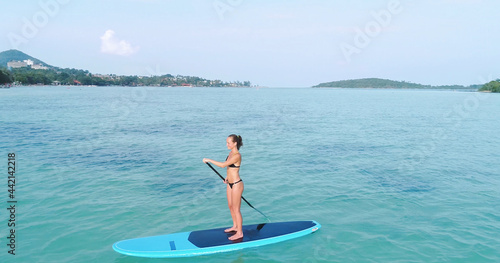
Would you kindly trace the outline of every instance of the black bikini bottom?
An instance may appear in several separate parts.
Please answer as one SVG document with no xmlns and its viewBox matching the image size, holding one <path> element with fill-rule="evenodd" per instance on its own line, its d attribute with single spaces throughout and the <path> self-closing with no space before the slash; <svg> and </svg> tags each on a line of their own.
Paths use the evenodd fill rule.
<svg viewBox="0 0 500 263">
<path fill-rule="evenodd" d="M 241 178 L 240 180 L 233 183 L 228 183 L 231 189 L 233 186 L 233 185 L 241 182 L 242 182 Z"/>
</svg>

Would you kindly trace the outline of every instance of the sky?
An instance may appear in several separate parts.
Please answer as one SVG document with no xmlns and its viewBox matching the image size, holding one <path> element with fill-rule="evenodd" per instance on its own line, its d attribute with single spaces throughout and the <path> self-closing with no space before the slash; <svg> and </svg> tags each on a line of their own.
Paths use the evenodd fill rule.
<svg viewBox="0 0 500 263">
<path fill-rule="evenodd" d="M 84 0 L 24 0 L 20 1 L 3 1 L 0 13 L 0 51 L 18 49 L 53 66 L 88 70 L 92 73 L 145 76 L 166 74 L 191 76 L 228 81 L 250 81 L 255 85 L 274 87 L 307 87 L 330 81 L 364 78 L 382 78 L 431 85 L 462 85 L 481 84 L 500 77 L 500 25 L 499 20 L 500 0 L 354 0 L 350 1 L 332 0 L 303 0 L 112 0 L 106 1 Z"/>
</svg>

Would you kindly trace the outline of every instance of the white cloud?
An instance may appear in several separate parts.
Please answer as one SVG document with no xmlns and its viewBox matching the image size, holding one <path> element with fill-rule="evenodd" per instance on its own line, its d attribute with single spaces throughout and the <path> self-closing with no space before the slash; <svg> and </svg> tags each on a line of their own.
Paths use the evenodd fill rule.
<svg viewBox="0 0 500 263">
<path fill-rule="evenodd" d="M 124 40 L 120 40 L 115 37 L 115 32 L 112 30 L 107 30 L 101 38 L 101 52 L 104 53 L 126 56 L 136 53 L 139 49 L 139 47 L 132 47 L 132 46 L 129 42 Z"/>
</svg>

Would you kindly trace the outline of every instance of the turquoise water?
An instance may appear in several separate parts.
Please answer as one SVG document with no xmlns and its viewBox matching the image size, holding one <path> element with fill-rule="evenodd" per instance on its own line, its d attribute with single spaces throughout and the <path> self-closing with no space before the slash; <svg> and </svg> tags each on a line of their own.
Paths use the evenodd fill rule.
<svg viewBox="0 0 500 263">
<path fill-rule="evenodd" d="M 326 262 L 500 262 L 500 134 L 500 95 L 469 92 L 406 90 L 314 89 L 162 88 L 99 87 L 18 87 L 0 90 L 0 169 L 7 178 L 7 153 L 16 152 L 16 196 L 16 257 L 7 254 L 8 212 L 4 207 L 0 215 L 1 245 L 0 257 L 2 262 Z M 122 239 L 228 226 L 231 222 L 225 199 L 225 186 L 202 161 L 203 156 L 223 161 L 227 154 L 225 139 L 231 133 L 241 134 L 244 140 L 241 176 L 245 183 L 244 197 L 274 221 L 315 220 L 324 226 L 317 233 L 283 243 L 217 255 L 175 260 L 147 259 L 124 256 L 113 251 L 111 245 Z M 242 210 L 245 224 L 264 222 L 265 218 L 243 203 Z M 8 197 L 7 180 L 3 179 L 0 195 L 6 208 Z"/>
</svg>

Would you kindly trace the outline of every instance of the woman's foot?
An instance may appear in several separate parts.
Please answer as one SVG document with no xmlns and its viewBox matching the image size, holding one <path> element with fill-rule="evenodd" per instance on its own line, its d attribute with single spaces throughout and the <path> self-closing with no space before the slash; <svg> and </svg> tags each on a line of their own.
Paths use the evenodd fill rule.
<svg viewBox="0 0 500 263">
<path fill-rule="evenodd" d="M 224 230 L 225 233 L 233 232 L 237 231 L 237 228 L 234 226 L 230 228 Z"/>
<path fill-rule="evenodd" d="M 228 238 L 228 239 L 232 241 L 237 240 L 243 238 L 243 233 L 241 232 L 237 232 L 236 234 Z"/>
</svg>

